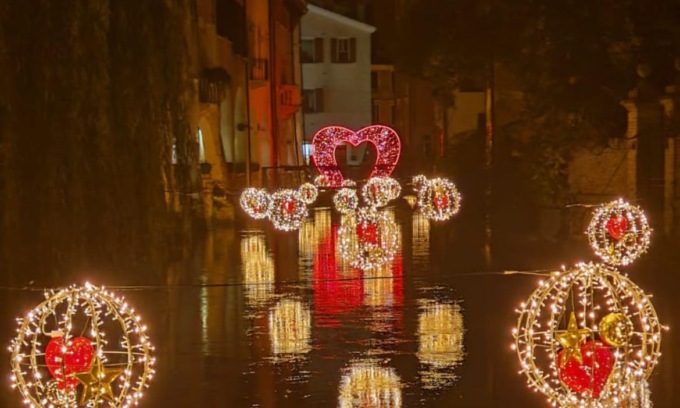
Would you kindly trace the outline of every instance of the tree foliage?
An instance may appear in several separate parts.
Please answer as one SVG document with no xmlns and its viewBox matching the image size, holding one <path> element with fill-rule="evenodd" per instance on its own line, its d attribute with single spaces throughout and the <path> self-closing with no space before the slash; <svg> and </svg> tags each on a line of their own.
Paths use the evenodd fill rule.
<svg viewBox="0 0 680 408">
<path fill-rule="evenodd" d="M 0 166 L 0 235 L 1 243 L 0 258 L 5 276 L 17 276 L 30 271 L 33 278 L 45 272 L 56 274 L 68 270 L 78 276 L 85 270 L 148 265 L 163 258 L 167 248 L 171 219 L 164 200 L 163 170 L 170 166 L 172 146 L 176 138 L 181 182 L 191 167 L 191 137 L 188 131 L 185 103 L 188 87 L 186 43 L 182 28 L 188 15 L 188 4 L 183 0 L 140 2 L 105 0 L 55 2 L 44 0 L 4 1 L 0 6 L 0 151 L 3 157 Z"/>
</svg>

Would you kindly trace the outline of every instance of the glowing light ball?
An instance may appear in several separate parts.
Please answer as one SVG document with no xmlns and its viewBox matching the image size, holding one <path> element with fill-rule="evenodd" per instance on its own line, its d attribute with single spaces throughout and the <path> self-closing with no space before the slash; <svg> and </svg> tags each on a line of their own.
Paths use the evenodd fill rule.
<svg viewBox="0 0 680 408">
<path fill-rule="evenodd" d="M 401 381 L 394 368 L 380 366 L 378 361 L 370 360 L 353 362 L 343 373 L 340 384 L 339 397 L 339 408 L 370 407 L 398 408 L 402 406 Z"/>
<path fill-rule="evenodd" d="M 347 260 L 352 267 L 364 270 L 368 270 L 380 267 L 393 260 L 398 250 L 399 240 L 399 227 L 387 212 L 370 209 L 362 208 L 357 211 L 356 215 L 347 217 L 343 220 L 342 225 L 338 231 L 338 248 L 343 259 Z"/>
<path fill-rule="evenodd" d="M 153 348 L 146 334 L 147 327 L 122 297 L 118 297 L 102 288 L 87 284 L 81 287 L 75 286 L 45 294 L 46 300 L 37 306 L 19 321 L 18 333 L 10 346 L 13 386 L 22 394 L 24 403 L 31 407 L 56 407 L 75 408 L 80 406 L 125 408 L 137 405 L 154 374 Z"/>
<path fill-rule="evenodd" d="M 342 188 L 334 195 L 333 200 L 335 208 L 342 214 L 351 214 L 355 212 L 358 207 L 358 198 L 355 190 L 347 188 Z"/>
<path fill-rule="evenodd" d="M 394 179 L 387 177 L 376 177 L 369 179 L 362 189 L 362 197 L 367 204 L 372 207 L 381 207 L 386 205 L 391 201 L 399 197 L 401 190 L 400 184 Z"/>
<path fill-rule="evenodd" d="M 310 183 L 304 183 L 298 188 L 298 192 L 299 192 L 302 199 L 305 204 L 313 204 L 316 200 L 318 196 L 318 191 L 315 185 Z"/>
<path fill-rule="evenodd" d="M 421 213 L 429 219 L 440 221 L 449 219 L 458 212 L 460 208 L 461 196 L 453 183 L 443 178 L 437 178 L 426 181 L 418 193 L 418 206 Z"/>
<path fill-rule="evenodd" d="M 526 375 L 530 387 L 546 395 L 551 404 L 566 407 L 604 408 L 634 405 L 645 393 L 639 393 L 640 384 L 644 384 L 659 361 L 662 329 L 649 296 L 627 278 L 608 266 L 590 263 L 578 265 L 572 269 L 555 273 L 538 287 L 528 300 L 520 305 L 518 323 L 513 332 L 522 372 Z"/>
<path fill-rule="evenodd" d="M 372 171 L 370 177 L 388 176 L 392 173 L 398 162 L 401 149 L 401 145 L 398 134 L 391 128 L 380 125 L 373 125 L 361 129 L 356 132 L 340 126 L 332 126 L 321 129 L 313 137 L 314 152 L 313 157 L 315 165 L 324 178 L 325 186 L 334 187 L 342 187 L 344 178 L 335 159 L 335 149 L 342 144 L 347 144 L 355 146 L 365 142 L 371 143 L 375 146 L 377 154 L 375 166 Z"/>
<path fill-rule="evenodd" d="M 422 175 L 417 175 L 413 177 L 412 182 L 413 187 L 416 192 L 420 191 L 425 185 L 428 181 L 426 177 L 425 176 L 421 174 Z"/>
<path fill-rule="evenodd" d="M 268 213 L 270 198 L 269 194 L 264 189 L 250 188 L 246 188 L 242 193 L 240 199 L 240 204 L 244 211 L 251 217 L 255 219 L 263 219 L 267 217 Z"/>
<path fill-rule="evenodd" d="M 628 265 L 648 250 L 650 242 L 651 230 L 644 213 L 639 207 L 625 202 L 620 199 L 599 206 L 595 211 L 586 232 L 591 246 L 595 252 L 599 256 L 607 263 L 613 265 Z"/>
<path fill-rule="evenodd" d="M 269 209 L 269 216 L 275 228 L 280 230 L 287 231 L 297 230 L 300 226 L 304 218 L 307 214 L 307 207 L 299 192 L 295 190 L 285 189 L 272 194 Z"/>
</svg>

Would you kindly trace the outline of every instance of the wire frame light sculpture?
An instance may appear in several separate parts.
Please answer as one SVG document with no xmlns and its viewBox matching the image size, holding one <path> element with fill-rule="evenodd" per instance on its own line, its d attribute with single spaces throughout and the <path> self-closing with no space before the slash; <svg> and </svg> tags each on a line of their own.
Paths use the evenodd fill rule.
<svg viewBox="0 0 680 408">
<path fill-rule="evenodd" d="M 300 196 L 305 204 L 313 204 L 316 200 L 318 196 L 318 189 L 314 184 L 310 183 L 303 183 L 298 189 Z"/>
<path fill-rule="evenodd" d="M 146 333 L 147 329 L 139 315 L 122 298 L 102 288 L 88 284 L 45 293 L 45 300 L 20 319 L 17 335 L 10 345 L 13 387 L 22 394 L 24 403 L 30 407 L 41 408 L 55 407 L 65 408 L 88 407 L 126 408 L 138 404 L 154 375 L 153 347 Z"/>
<path fill-rule="evenodd" d="M 446 179 L 438 178 L 427 180 L 414 180 L 414 185 L 418 186 L 417 193 L 418 210 L 429 219 L 437 221 L 441 221 L 446 220 L 457 214 L 460 208 L 461 196 L 454 184 Z"/>
<path fill-rule="evenodd" d="M 388 177 L 374 177 L 369 179 L 362 189 L 362 196 L 366 204 L 371 207 L 382 207 L 386 205 L 391 201 L 397 199 L 401 193 L 401 186 L 395 179 Z"/>
<path fill-rule="evenodd" d="M 520 304 L 517 327 L 513 331 L 515 342 L 513 346 L 518 354 L 522 371 L 526 376 L 530 387 L 545 394 L 552 405 L 563 407 L 604 408 L 617 407 L 641 397 L 638 392 L 640 384 L 644 384 L 659 360 L 662 329 L 649 296 L 629 279 L 612 268 L 602 264 L 582 263 L 569 270 L 554 273 L 548 280 L 542 282 L 526 302 Z"/>
<path fill-rule="evenodd" d="M 341 226 L 338 231 L 338 249 L 343 259 L 349 262 L 352 267 L 364 270 L 368 270 L 380 267 L 393 260 L 399 248 L 399 227 L 386 211 L 379 211 L 369 208 L 360 208 L 356 214 L 343 217 Z"/>
<path fill-rule="evenodd" d="M 298 190 L 284 189 L 276 192 L 271 195 L 269 210 L 269 216 L 275 228 L 280 230 L 287 231 L 297 230 L 300 226 L 304 218 L 307 214 L 307 207 L 304 200 Z"/>
<path fill-rule="evenodd" d="M 651 229 L 644 213 L 640 207 L 633 205 L 619 199 L 597 207 L 586 231 L 591 246 L 597 255 L 610 265 L 628 265 L 648 250 L 650 243 Z"/>
<path fill-rule="evenodd" d="M 402 406 L 402 383 L 394 368 L 382 366 L 378 360 L 369 359 L 361 361 L 354 361 L 345 369 L 340 382 L 338 408 L 366 407 L 387 408 L 398 408 Z"/>
<path fill-rule="evenodd" d="M 240 204 L 243 210 L 251 217 L 255 219 L 263 219 L 269 216 L 269 209 L 270 197 L 266 190 L 254 188 L 246 188 L 242 193 L 240 197 Z"/>
<path fill-rule="evenodd" d="M 375 164 L 370 177 L 383 176 L 388 176 L 392 173 L 398 162 L 401 150 L 401 144 L 398 134 L 392 129 L 386 126 L 378 125 L 373 125 L 355 131 L 339 126 L 331 126 L 320 129 L 314 136 L 312 142 L 314 146 L 313 160 L 315 165 L 322 176 L 314 183 L 320 186 L 337 188 L 343 186 L 344 178 L 338 166 L 335 155 L 336 148 L 342 144 L 356 146 L 365 142 L 372 143 L 376 147 L 377 156 Z"/>
<path fill-rule="evenodd" d="M 359 202 L 356 191 L 350 188 L 340 188 L 337 192 L 333 197 L 333 202 L 336 210 L 342 214 L 352 214 L 358 209 Z"/>
</svg>

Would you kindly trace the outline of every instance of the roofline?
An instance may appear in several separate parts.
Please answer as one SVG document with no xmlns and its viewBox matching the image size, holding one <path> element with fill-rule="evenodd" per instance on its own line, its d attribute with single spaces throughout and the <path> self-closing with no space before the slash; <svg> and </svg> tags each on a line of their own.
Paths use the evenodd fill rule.
<svg viewBox="0 0 680 408">
<path fill-rule="evenodd" d="M 333 12 L 312 4 L 307 4 L 307 15 L 312 14 L 317 14 L 337 21 L 348 25 L 368 33 L 372 33 L 376 31 L 376 27 L 366 24 L 357 20 L 355 20 L 337 13 Z"/>
</svg>

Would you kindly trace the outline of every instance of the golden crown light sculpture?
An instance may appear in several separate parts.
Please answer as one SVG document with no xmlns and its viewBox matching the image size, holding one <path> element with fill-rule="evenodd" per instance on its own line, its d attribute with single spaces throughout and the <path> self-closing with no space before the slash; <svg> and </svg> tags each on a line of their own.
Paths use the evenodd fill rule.
<svg viewBox="0 0 680 408">
<path fill-rule="evenodd" d="M 518 309 L 519 316 L 517 326 L 513 331 L 515 342 L 513 346 L 518 355 L 521 367 L 531 388 L 545 394 L 552 406 L 588 408 L 634 407 L 651 408 L 646 382 L 659 360 L 663 327 L 660 323 L 650 297 L 626 276 L 620 273 L 613 265 L 631 263 L 649 244 L 649 229 L 642 211 L 619 200 L 602 206 L 597 209 L 588 229 L 588 234 L 596 251 L 609 265 L 600 263 L 580 263 L 572 268 L 553 273 L 549 278 L 541 282 L 532 295 Z M 610 239 L 623 238 L 628 234 L 634 235 L 625 246 L 613 246 L 613 251 L 600 252 L 599 248 L 611 248 L 610 242 L 601 247 L 605 234 Z M 610 219 L 617 219 L 613 233 Z M 634 240 L 640 247 L 633 249 Z M 629 220 L 622 223 L 618 217 Z"/>
</svg>

